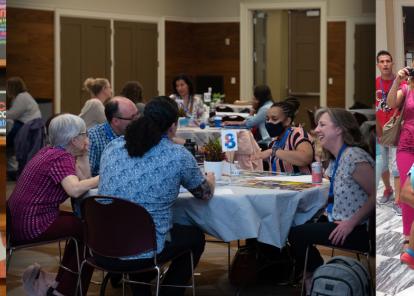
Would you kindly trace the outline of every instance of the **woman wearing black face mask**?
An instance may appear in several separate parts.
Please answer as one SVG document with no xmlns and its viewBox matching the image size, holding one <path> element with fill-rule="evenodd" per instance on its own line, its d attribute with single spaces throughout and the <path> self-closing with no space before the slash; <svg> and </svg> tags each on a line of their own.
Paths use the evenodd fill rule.
<svg viewBox="0 0 414 296">
<path fill-rule="evenodd" d="M 267 111 L 266 122 L 265 126 L 269 135 L 273 140 L 268 149 L 252 156 L 252 160 L 270 158 L 272 171 L 275 172 L 311 174 L 311 164 L 314 158 L 314 148 L 309 134 L 301 127 L 294 127 L 292 123 L 300 104 L 297 98 L 289 97 L 283 101 L 274 103 L 271 108 Z"/>
</svg>

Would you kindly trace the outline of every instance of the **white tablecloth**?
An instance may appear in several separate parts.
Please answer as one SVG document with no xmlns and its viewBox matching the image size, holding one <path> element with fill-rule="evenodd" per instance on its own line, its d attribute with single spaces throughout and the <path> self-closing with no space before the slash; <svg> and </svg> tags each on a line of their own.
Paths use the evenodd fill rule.
<svg viewBox="0 0 414 296">
<path fill-rule="evenodd" d="M 230 186 L 218 186 L 214 196 L 209 202 L 193 198 L 190 193 L 182 193 L 176 201 L 173 212 L 173 221 L 176 223 L 197 225 L 207 233 L 224 241 L 252 238 L 256 238 L 261 242 L 280 247 L 284 246 L 291 226 L 303 224 L 311 218 L 326 204 L 328 187 L 322 186 L 309 189 L 299 192 L 293 191 Z"/>
<path fill-rule="evenodd" d="M 209 234 L 224 241 L 230 241 L 251 238 L 256 238 L 261 242 L 273 245 L 280 248 L 285 245 L 291 226 L 301 225 L 311 218 L 326 204 L 329 186 L 325 184 L 301 191 L 269 189 L 261 189 L 248 187 L 225 185 L 217 185 L 213 199 L 206 201 L 194 198 L 189 192 L 179 194 L 173 208 L 173 222 L 186 225 L 196 225 Z M 81 198 L 75 199 L 74 210 L 79 214 L 79 205 Z M 98 194 L 96 189 L 91 189 L 84 197 Z"/>
</svg>

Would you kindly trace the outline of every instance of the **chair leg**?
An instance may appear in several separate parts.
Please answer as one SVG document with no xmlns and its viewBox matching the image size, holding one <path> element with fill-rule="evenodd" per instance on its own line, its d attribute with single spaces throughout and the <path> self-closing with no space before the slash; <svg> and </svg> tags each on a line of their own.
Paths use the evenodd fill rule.
<svg viewBox="0 0 414 296">
<path fill-rule="evenodd" d="M 370 262 L 371 264 L 370 257 L 370 253 L 368 252 L 366 256 L 367 257 L 368 271 L 370 277 L 371 285 L 371 295 L 375 295 L 375 282 L 374 284 L 375 278 L 375 265 L 374 267 L 374 271 L 371 270 L 371 267 Z"/>
<path fill-rule="evenodd" d="M 154 295 L 159 296 L 160 284 L 160 268 L 157 266 L 155 266 L 155 268 L 157 272 L 156 287 L 156 294 Z"/>
<path fill-rule="evenodd" d="M 76 295 L 78 295 L 82 296 L 83 292 L 82 291 L 82 280 L 81 276 L 82 274 L 82 270 L 85 264 L 87 264 L 86 261 L 83 261 L 80 265 L 78 272 L 78 278 L 76 288 Z"/>
<path fill-rule="evenodd" d="M 308 259 L 309 247 L 308 245 L 306 250 L 305 257 L 305 258 L 303 274 L 302 284 L 301 291 L 301 296 L 306 296 L 306 292 L 305 281 L 307 267 Z"/>
<path fill-rule="evenodd" d="M 122 295 L 125 296 L 125 276 L 126 276 L 124 272 L 122 275 Z"/>
<path fill-rule="evenodd" d="M 107 273 L 105 277 L 103 278 L 100 290 L 100 296 L 104 296 L 105 294 L 106 287 L 108 282 L 110 278 L 110 273 Z"/>
<path fill-rule="evenodd" d="M 194 270 L 193 255 L 191 251 L 190 252 L 190 256 L 191 272 L 192 288 L 192 292 L 193 296 L 195 296 L 195 285 Z"/>
<path fill-rule="evenodd" d="M 13 250 L 12 248 L 9 248 L 8 253 L 9 253 L 7 257 L 6 258 L 6 272 L 8 271 L 10 264 L 12 258 Z"/>
</svg>

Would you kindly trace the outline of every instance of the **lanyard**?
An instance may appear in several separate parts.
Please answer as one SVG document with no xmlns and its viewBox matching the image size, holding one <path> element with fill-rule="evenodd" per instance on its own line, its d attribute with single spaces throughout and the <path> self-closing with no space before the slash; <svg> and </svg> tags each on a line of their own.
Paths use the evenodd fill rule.
<svg viewBox="0 0 414 296">
<path fill-rule="evenodd" d="M 335 158 L 335 162 L 332 175 L 330 181 L 329 198 L 332 198 L 333 200 L 334 194 L 334 182 L 337 169 L 338 168 L 340 159 L 344 150 L 346 149 L 347 145 L 344 143 L 340 149 L 340 150 L 336 159 Z"/>
<path fill-rule="evenodd" d="M 282 138 L 282 139 L 275 141 L 272 147 L 273 148 L 275 148 L 284 149 L 286 141 L 290 134 L 292 130 L 290 127 L 289 127 L 284 134 Z M 272 162 L 272 171 L 275 172 L 276 172 L 276 163 L 277 159 L 276 155 L 275 155 Z"/>
<path fill-rule="evenodd" d="M 104 125 L 105 133 L 107 137 L 111 142 L 113 140 L 117 137 L 114 134 L 114 133 L 111 128 L 108 122 L 107 121 Z"/>
<path fill-rule="evenodd" d="M 347 146 L 345 143 L 344 143 L 340 149 L 340 150 L 336 159 L 335 158 L 335 162 L 332 175 L 330 181 L 330 185 L 328 197 L 328 204 L 327 209 L 328 217 L 329 221 L 333 221 L 332 214 L 334 198 L 334 185 L 337 168 L 338 168 L 340 159 L 343 153 Z"/>
</svg>

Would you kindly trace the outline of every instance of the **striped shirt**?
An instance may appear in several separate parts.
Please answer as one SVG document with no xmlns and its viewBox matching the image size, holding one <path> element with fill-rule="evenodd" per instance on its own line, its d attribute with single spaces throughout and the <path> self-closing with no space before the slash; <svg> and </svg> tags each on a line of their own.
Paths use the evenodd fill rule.
<svg viewBox="0 0 414 296">
<path fill-rule="evenodd" d="M 100 124 L 88 129 L 89 145 L 89 161 L 91 170 L 91 174 L 93 177 L 99 175 L 100 163 L 102 153 L 109 142 L 118 137 L 108 122 Z"/>
<path fill-rule="evenodd" d="M 43 147 L 29 162 L 25 167 L 17 182 L 16 186 L 10 197 L 8 202 L 12 218 L 12 228 L 14 240 L 19 241 L 34 239 L 46 231 L 49 226 L 55 221 L 59 214 L 59 205 L 68 197 L 61 184 L 62 180 L 69 175 L 76 175 L 75 162 L 75 158 L 68 152 L 60 148 L 48 147 Z"/>
<path fill-rule="evenodd" d="M 314 149 L 311 136 L 301 127 L 292 127 L 291 132 L 288 137 L 285 143 L 283 150 L 292 151 L 296 150 L 299 145 L 304 142 L 307 142 L 311 144 L 314 158 Z M 301 167 L 293 165 L 290 163 L 281 159 L 276 159 L 276 172 L 296 173 L 307 174 L 311 174 L 311 165 Z M 275 157 L 271 157 L 271 163 L 272 165 Z M 269 147 L 272 147 L 275 141 L 273 141 Z"/>
</svg>

